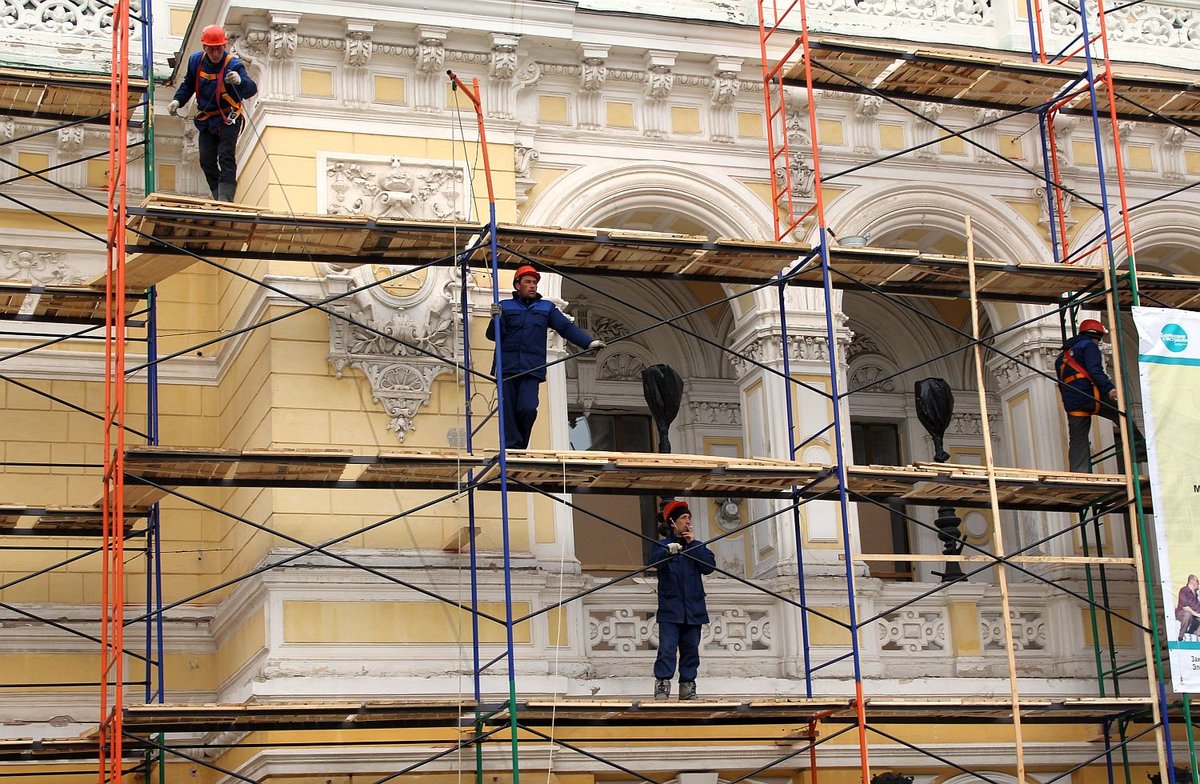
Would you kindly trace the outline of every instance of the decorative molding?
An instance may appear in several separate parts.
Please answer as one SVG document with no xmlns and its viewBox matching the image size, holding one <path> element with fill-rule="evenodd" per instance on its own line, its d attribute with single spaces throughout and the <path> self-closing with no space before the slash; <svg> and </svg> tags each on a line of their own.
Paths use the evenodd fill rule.
<svg viewBox="0 0 1200 784">
<path fill-rule="evenodd" d="M 417 74 L 414 82 L 412 99 L 414 108 L 418 111 L 431 112 L 442 110 L 445 100 L 445 76 L 443 69 L 446 56 L 445 43 L 449 30 L 443 27 L 421 26 L 418 31 L 418 43 L 416 51 L 416 66 Z"/>
<path fill-rule="evenodd" d="M 649 138 L 660 139 L 668 136 L 671 128 L 670 106 L 668 102 L 674 83 L 675 53 L 653 50 L 646 53 L 647 70 L 645 76 L 642 133 Z"/>
<path fill-rule="evenodd" d="M 742 414 L 740 404 L 733 402 L 714 402 L 706 400 L 688 401 L 685 417 L 685 424 L 742 426 Z"/>
<path fill-rule="evenodd" d="M 865 362 L 850 369 L 848 389 L 855 392 L 896 392 L 896 378 L 890 376 L 895 372 L 881 365 L 869 362 Z"/>
<path fill-rule="evenodd" d="M 1046 636 L 1046 620 L 1042 609 L 1024 611 L 1010 608 L 1009 616 L 1013 632 L 1013 646 L 1016 651 L 1036 651 L 1045 650 L 1047 641 Z M 980 635 L 984 651 L 1005 650 L 1005 630 L 1000 610 L 983 610 L 980 614 Z"/>
<path fill-rule="evenodd" d="M 1178 6 L 1140 2 L 1119 14 L 1111 14 L 1106 20 L 1108 34 L 1111 41 L 1140 44 L 1159 48 L 1170 47 L 1193 49 L 1200 48 L 1200 17 L 1193 8 L 1185 5 Z M 1050 31 L 1052 35 L 1073 38 L 1078 36 L 1082 28 L 1078 0 L 1069 0 L 1062 4 L 1055 4 L 1050 7 Z M 1099 30 L 1094 6 L 1088 4 L 1088 24 L 1090 30 Z"/>
<path fill-rule="evenodd" d="M 1021 362 L 1005 357 L 990 361 L 988 366 L 1002 388 L 1016 384 L 1043 373 L 1053 375 L 1054 371 L 1054 362 L 1060 352 L 1060 348 L 1053 346 L 1034 346 L 1015 352 L 1015 356 Z"/>
<path fill-rule="evenodd" d="M 9 250 L 0 248 L 0 277 L 6 280 L 32 283 L 39 285 L 74 285 L 83 283 L 89 278 L 73 268 L 67 261 L 66 254 L 62 252 L 23 250 Z M 31 308 L 33 303 L 27 303 Z"/>
<path fill-rule="evenodd" d="M 457 362 L 462 350 L 457 341 L 455 304 L 460 283 L 455 269 L 426 271 L 415 294 L 391 294 L 380 285 L 367 288 L 338 301 L 335 309 L 350 319 L 330 318 L 329 359 L 339 379 L 347 367 L 357 367 L 370 383 L 374 401 L 381 404 L 391 420 L 387 427 L 402 441 L 415 426 L 415 419 L 420 408 L 428 403 L 434 382 L 441 374 L 455 372 L 450 362 Z M 392 276 L 399 269 L 385 266 L 363 266 L 339 278 L 346 289 L 360 288 L 371 281 L 365 276 L 373 274 L 378 278 Z"/>
<path fill-rule="evenodd" d="M 271 24 L 269 28 L 268 51 L 268 56 L 275 60 L 289 60 L 294 56 L 298 42 L 297 26 L 300 18 L 296 16 L 294 22 L 290 19 L 284 19 L 273 14 Z"/>
<path fill-rule="evenodd" d="M 1187 129 L 1171 125 L 1162 127 L 1160 148 L 1161 162 L 1161 167 L 1163 178 L 1169 181 L 1180 181 L 1186 178 L 1186 162 L 1183 150 L 1185 142 L 1190 141 L 1192 135 Z"/>
<path fill-rule="evenodd" d="M 850 124 L 853 152 L 861 154 L 874 154 L 878 146 L 878 141 L 875 136 L 878 115 L 884 103 L 882 97 L 873 95 L 857 95 L 854 100 L 854 119 Z"/>
<path fill-rule="evenodd" d="M 658 637 L 654 609 L 643 609 L 588 607 L 588 653 L 603 655 L 624 655 L 657 649 Z M 704 626 L 701 639 L 701 648 L 711 655 L 774 650 L 771 612 L 765 608 L 744 609 L 738 607 L 716 610 L 709 606 L 710 623 Z"/>
<path fill-rule="evenodd" d="M 356 158 L 328 157 L 326 161 L 327 211 L 332 214 L 360 214 L 411 219 L 459 221 L 466 220 L 469 202 L 469 186 L 462 168 L 393 158 L 387 161 Z"/>
<path fill-rule="evenodd" d="M 13 31 L 35 31 L 67 35 L 83 36 L 108 34 L 111 29 L 112 8 L 93 0 L 5 0 L 0 7 L 0 26 Z M 130 8 L 131 15 L 140 13 L 140 3 L 133 2 Z"/>
<path fill-rule="evenodd" d="M 59 150 L 68 153 L 77 153 L 83 148 L 85 137 L 85 131 L 83 127 L 77 125 L 67 127 L 59 128 L 57 132 L 57 143 Z"/>
<path fill-rule="evenodd" d="M 954 413 L 945 433 L 950 435 L 983 436 L 982 417 L 977 413 Z M 999 424 L 999 414 L 989 412 L 988 416 L 989 430 L 992 435 L 993 440 L 999 440 L 1000 429 Z"/>
<path fill-rule="evenodd" d="M 736 104 L 741 88 L 740 73 L 743 62 L 742 58 L 716 57 L 712 59 L 713 73 L 713 82 L 711 94 L 711 106 L 709 114 L 710 130 L 709 136 L 712 141 L 722 143 L 733 143 L 736 139 L 738 131 L 736 119 Z"/>
<path fill-rule="evenodd" d="M 372 23 L 347 20 L 346 25 L 347 29 L 344 41 L 344 63 L 353 68 L 362 68 L 368 66 L 374 52 L 374 45 L 372 37 L 373 27 Z"/>
<path fill-rule="evenodd" d="M 846 12 L 872 16 L 906 19 L 929 22 L 949 22 L 972 26 L 994 27 L 996 23 L 995 13 L 989 0 L 951 0 L 947 2 L 940 0 L 816 0 L 813 7 L 825 11 Z"/>
<path fill-rule="evenodd" d="M 878 623 L 879 638 L 882 652 L 901 651 L 907 653 L 932 652 L 939 653 L 947 650 L 947 621 L 946 612 L 944 608 L 930 609 L 905 608 L 899 611 L 886 614 Z"/>
<path fill-rule="evenodd" d="M 926 120 L 926 122 L 916 122 L 913 126 L 914 143 L 923 145 L 912 154 L 916 159 L 929 161 L 936 160 L 939 156 L 938 144 L 932 141 L 943 134 L 939 121 L 945 110 L 945 104 L 933 102 L 919 102 L 914 107 L 918 115 Z"/>
<path fill-rule="evenodd" d="M 537 183 L 531 172 L 532 166 L 535 161 L 539 160 L 541 156 L 540 152 L 531 145 L 518 140 L 514 144 L 514 161 L 516 189 L 516 203 L 519 208 L 528 201 L 529 193 Z"/>
<path fill-rule="evenodd" d="M 604 352 L 604 356 L 598 359 L 598 370 L 596 376 L 597 380 L 640 382 L 642 372 L 647 366 L 645 360 L 637 353 L 626 351 L 622 351 L 618 348 Z"/>
<path fill-rule="evenodd" d="M 584 45 L 579 67 L 579 83 L 580 93 L 577 100 L 577 125 L 580 130 L 599 131 L 604 125 L 602 93 L 608 77 L 607 59 L 610 48 L 606 45 Z"/>
</svg>

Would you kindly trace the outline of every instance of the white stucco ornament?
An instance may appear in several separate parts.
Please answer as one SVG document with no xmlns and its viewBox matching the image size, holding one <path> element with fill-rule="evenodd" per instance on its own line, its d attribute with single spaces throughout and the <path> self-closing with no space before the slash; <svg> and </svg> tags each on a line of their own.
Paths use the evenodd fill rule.
<svg viewBox="0 0 1200 784">
<path fill-rule="evenodd" d="M 745 4 L 742 0 L 580 0 L 579 7 L 586 9 L 651 14 L 662 16 L 744 23 L 748 21 Z"/>
</svg>

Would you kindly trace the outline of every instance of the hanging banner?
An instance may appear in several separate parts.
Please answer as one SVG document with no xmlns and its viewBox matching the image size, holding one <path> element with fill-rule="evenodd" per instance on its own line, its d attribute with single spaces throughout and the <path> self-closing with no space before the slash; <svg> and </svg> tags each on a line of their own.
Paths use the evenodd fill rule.
<svg viewBox="0 0 1200 784">
<path fill-rule="evenodd" d="M 1173 684 L 1176 692 L 1200 693 L 1200 487 L 1200 462 L 1195 457 L 1200 438 L 1200 313 L 1163 308 L 1135 307 L 1133 313 L 1139 337 L 1139 369 L 1161 582 L 1161 591 Z"/>
</svg>

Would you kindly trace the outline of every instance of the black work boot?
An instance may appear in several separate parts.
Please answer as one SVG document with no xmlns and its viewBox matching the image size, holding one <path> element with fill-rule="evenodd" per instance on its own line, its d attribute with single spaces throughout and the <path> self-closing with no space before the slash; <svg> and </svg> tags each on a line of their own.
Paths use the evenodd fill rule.
<svg viewBox="0 0 1200 784">
<path fill-rule="evenodd" d="M 681 701 L 686 700 L 692 700 L 697 699 L 696 681 L 680 681 L 679 698 Z"/>
<path fill-rule="evenodd" d="M 219 201 L 228 202 L 233 202 L 236 189 L 236 184 L 223 182 L 219 184 L 217 197 Z"/>
<path fill-rule="evenodd" d="M 656 679 L 654 693 L 654 701 L 665 701 L 670 699 L 671 682 L 670 679 Z"/>
</svg>

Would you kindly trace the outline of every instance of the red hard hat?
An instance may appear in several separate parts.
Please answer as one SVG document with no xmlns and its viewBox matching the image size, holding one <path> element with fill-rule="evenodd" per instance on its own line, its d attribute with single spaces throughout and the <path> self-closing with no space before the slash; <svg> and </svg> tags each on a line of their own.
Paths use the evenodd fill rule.
<svg viewBox="0 0 1200 784">
<path fill-rule="evenodd" d="M 1078 329 L 1080 333 L 1089 332 L 1094 332 L 1103 335 L 1107 334 L 1107 330 L 1103 324 L 1099 321 L 1094 319 L 1086 319 L 1080 323 Z"/>
<path fill-rule="evenodd" d="M 516 271 L 514 277 L 514 282 L 519 281 L 523 276 L 532 275 L 536 281 L 540 281 L 540 273 L 531 265 L 521 265 Z"/>
<path fill-rule="evenodd" d="M 679 500 L 673 500 L 665 505 L 663 509 L 663 518 L 664 522 L 668 523 L 672 522 L 671 518 L 673 512 L 679 511 L 679 514 L 690 513 L 690 511 L 687 503 Z"/>
<path fill-rule="evenodd" d="M 214 24 L 204 27 L 201 34 L 201 44 L 205 46 L 222 46 L 227 44 L 227 38 L 224 29 L 219 25 Z"/>
</svg>

